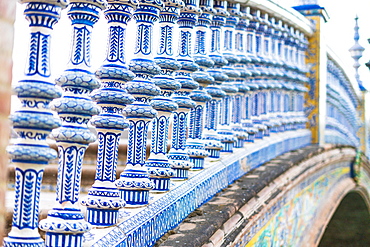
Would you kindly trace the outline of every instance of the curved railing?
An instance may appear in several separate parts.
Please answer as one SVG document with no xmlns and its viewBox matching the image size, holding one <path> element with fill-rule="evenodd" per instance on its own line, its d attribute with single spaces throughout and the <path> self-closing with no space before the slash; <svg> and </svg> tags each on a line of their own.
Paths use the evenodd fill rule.
<svg viewBox="0 0 370 247">
<path fill-rule="evenodd" d="M 241 2 L 210 0 L 69 0 L 22 0 L 30 29 L 29 55 L 24 77 L 15 87 L 15 91 L 22 104 L 12 115 L 13 127 L 18 136 L 8 148 L 15 175 L 13 190 L 14 202 L 12 228 L 4 242 L 6 246 L 150 246 L 162 235 L 183 220 L 188 214 L 245 173 L 282 153 L 311 144 L 311 130 L 306 128 L 305 101 L 309 73 L 306 56 L 309 40 L 315 31 L 311 22 L 298 12 L 267 0 Z M 327 142 L 358 146 L 356 111 L 358 102 L 351 86 L 338 65 L 329 55 L 328 66 L 327 122 L 325 135 Z M 72 32 L 71 55 L 64 72 L 55 81 L 50 75 L 50 43 L 53 26 L 59 19 L 61 11 L 68 11 Z M 103 13 L 107 20 L 108 38 L 106 57 L 98 71 L 92 71 L 90 64 L 92 35 L 95 24 Z M 54 204 L 42 203 L 43 193 L 48 197 L 53 189 L 57 192 Z M 40 204 L 48 216 L 38 223 Z M 127 26 L 134 22 L 136 34 L 128 32 Z M 136 47 L 125 47 L 129 40 L 133 40 Z M 45 232 L 45 240 L 38 234 L 38 228 Z M 57 174 L 56 183 L 51 176 L 53 172 Z M 125 57 L 133 57 L 128 63 Z"/>
<path fill-rule="evenodd" d="M 359 138 L 357 133 L 359 129 L 359 116 L 358 112 L 359 98 L 351 82 L 342 67 L 336 61 L 333 54 L 328 53 L 327 73 L 327 110 L 325 140 L 328 143 L 352 145 L 350 146 L 359 147 L 360 143 Z"/>
</svg>

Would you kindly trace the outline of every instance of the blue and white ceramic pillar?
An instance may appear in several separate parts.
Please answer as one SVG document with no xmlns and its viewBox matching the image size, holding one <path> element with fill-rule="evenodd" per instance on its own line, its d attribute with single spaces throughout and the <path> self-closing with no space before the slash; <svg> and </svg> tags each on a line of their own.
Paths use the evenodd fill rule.
<svg viewBox="0 0 370 247">
<path fill-rule="evenodd" d="M 221 142 L 225 145 L 221 151 L 222 152 L 233 152 L 233 147 L 235 142 L 237 142 L 237 138 L 230 126 L 231 122 L 231 117 L 235 112 L 235 106 L 233 106 L 233 101 L 234 95 L 238 92 L 238 88 L 234 84 L 235 80 L 240 76 L 240 72 L 235 69 L 235 64 L 239 62 L 239 58 L 235 54 L 235 27 L 238 22 L 240 15 L 240 4 L 224 1 L 220 1 L 220 5 L 227 9 L 229 15 L 227 16 L 225 25 L 223 31 L 223 37 L 224 39 L 222 53 L 223 51 L 223 57 L 228 61 L 227 65 L 223 66 L 223 72 L 230 78 L 221 84 L 222 90 L 226 92 L 226 96 L 222 99 L 221 104 L 221 117 L 219 122 L 220 126 L 218 131 L 223 137 Z"/>
<path fill-rule="evenodd" d="M 271 26 L 270 33 L 271 37 L 270 56 L 274 73 L 274 77 L 272 79 L 270 92 L 269 99 L 270 103 L 269 108 L 268 115 L 270 127 L 270 133 L 277 133 L 280 125 L 280 121 L 277 117 L 276 111 L 277 107 L 277 95 L 281 88 L 281 79 L 283 75 L 280 68 L 282 65 L 280 59 L 278 55 L 278 40 L 281 34 L 279 27 L 274 18 L 270 19 Z"/>
<path fill-rule="evenodd" d="M 295 30 L 295 47 L 294 52 L 296 68 L 295 69 L 295 78 L 293 81 L 295 88 L 296 93 L 295 94 L 295 103 L 294 101 L 295 106 L 294 110 L 295 120 L 295 129 L 305 128 L 305 126 L 307 119 L 304 114 L 303 110 L 304 94 L 307 90 L 304 84 L 308 82 L 305 73 L 307 72 L 305 68 L 304 56 L 305 52 L 305 43 L 304 36 L 299 30 Z"/>
<path fill-rule="evenodd" d="M 174 71 L 180 69 L 181 65 L 174 59 L 173 46 L 173 38 L 175 25 L 179 15 L 181 6 L 182 8 L 184 3 L 180 0 L 167 0 L 169 1 L 164 1 L 165 7 L 160 13 L 159 19 L 160 27 L 160 40 L 157 55 L 155 58 L 156 63 L 161 67 L 161 73 L 153 78 L 154 83 L 162 90 L 161 95 L 154 97 L 151 104 L 158 113 L 157 117 L 152 121 L 152 131 L 150 155 L 146 163 L 148 170 L 150 179 L 154 184 L 154 189 L 150 192 L 167 192 L 170 188 L 170 178 L 175 175 L 175 171 L 171 168 L 171 164 L 167 156 L 167 142 L 168 138 L 170 117 L 173 111 L 177 110 L 178 106 L 174 100 L 171 97 L 174 91 L 179 89 L 181 85 L 178 81 L 174 79 Z"/>
<path fill-rule="evenodd" d="M 297 80 L 299 79 L 298 75 L 299 69 L 298 71 L 297 48 L 298 42 L 296 30 L 292 27 L 290 27 L 291 39 L 291 63 L 292 65 L 290 71 L 291 69 L 290 84 L 292 88 L 291 93 L 291 102 L 290 100 L 291 108 L 290 116 L 291 120 L 291 130 L 296 130 L 298 125 L 299 120 L 297 116 L 296 105 L 297 107 L 298 86 L 299 81 Z"/>
<path fill-rule="evenodd" d="M 283 87 L 284 89 L 282 93 L 282 103 L 283 109 L 282 107 L 283 130 L 290 130 L 290 121 L 289 104 L 290 92 L 290 88 L 289 84 L 291 63 L 290 58 L 290 32 L 289 28 L 287 24 L 284 24 L 283 29 L 283 37 L 282 44 L 283 48 L 284 72 L 285 76 L 284 77 L 284 82 Z"/>
<path fill-rule="evenodd" d="M 265 67 L 266 61 L 264 55 L 264 33 L 266 28 L 266 24 L 260 15 L 260 10 L 256 10 L 253 14 L 253 21 L 250 23 L 254 30 L 253 31 L 255 37 L 254 41 L 255 43 L 254 45 L 255 51 L 253 52 L 256 56 L 255 65 L 255 69 L 259 72 L 254 75 L 253 82 L 258 86 L 257 90 L 253 91 L 252 98 L 253 109 L 251 118 L 252 122 L 254 128 L 258 129 L 258 131 L 255 135 L 255 139 L 262 139 L 266 130 L 266 126 L 262 123 L 260 115 L 263 113 L 264 95 L 267 84 L 264 83 L 265 78 L 270 75 L 269 70 Z"/>
<path fill-rule="evenodd" d="M 46 219 L 40 222 L 40 229 L 46 232 L 46 246 L 81 246 L 82 242 L 82 235 L 91 229 L 91 225 L 85 221 L 83 212 L 80 210 L 78 201 L 79 199 L 82 165 L 84 154 L 88 144 L 96 140 L 96 136 L 90 130 L 87 125 L 90 117 L 99 113 L 99 108 L 91 99 L 89 93 L 100 86 L 96 77 L 90 70 L 90 48 L 91 34 L 94 24 L 98 21 L 100 10 L 106 7 L 106 1 L 91 1 L 71 0 L 70 8 L 68 12 L 69 17 L 72 22 L 73 30 L 72 46 L 70 59 L 66 69 L 62 75 L 57 79 L 57 84 L 61 86 L 64 92 L 62 98 L 52 101 L 52 109 L 57 111 L 62 120 L 62 126 L 51 133 L 57 142 L 59 156 L 59 160 L 57 184 L 57 206 L 50 210 Z"/>
<path fill-rule="evenodd" d="M 293 75 L 292 50 L 292 42 L 293 40 L 291 31 L 288 25 L 287 24 L 283 27 L 286 29 L 285 50 L 285 56 L 286 60 L 285 65 L 286 72 L 285 70 L 286 75 L 285 82 L 285 97 L 284 101 L 286 113 L 285 114 L 285 129 L 287 130 L 291 130 L 293 125 L 293 121 L 291 109 L 292 109 L 291 101 L 292 95 L 292 91 L 291 80 Z"/>
<path fill-rule="evenodd" d="M 276 30 L 279 31 L 274 33 L 277 35 L 277 58 L 279 66 L 278 67 L 280 76 L 279 79 L 279 83 L 282 87 L 280 88 L 276 94 L 276 115 L 278 122 L 279 120 L 279 124 L 277 127 L 277 132 L 281 132 L 285 130 L 285 118 L 283 112 L 284 85 L 286 80 L 286 72 L 284 67 L 285 63 L 285 54 L 284 47 L 285 47 L 284 43 L 286 30 L 283 28 L 283 24 L 281 20 L 279 20 L 277 24 Z"/>
<path fill-rule="evenodd" d="M 252 116 L 253 102 L 252 100 L 256 92 L 258 91 L 259 87 L 257 84 L 258 78 L 260 77 L 261 73 L 259 68 L 260 60 L 257 56 L 257 44 L 256 31 L 259 26 L 259 19 L 256 15 L 252 15 L 250 7 L 246 7 L 246 15 L 250 18 L 246 29 L 246 50 L 247 56 L 250 62 L 247 65 L 247 67 L 252 74 L 252 77 L 249 78 L 248 86 L 250 87 L 251 91 L 249 95 L 250 106 L 249 117 L 244 121 L 244 125 L 249 128 L 253 129 L 253 124 L 251 116 Z"/>
<path fill-rule="evenodd" d="M 210 101 L 211 97 L 204 88 L 214 82 L 214 79 L 206 70 L 214 65 L 213 60 L 209 58 L 208 54 L 207 45 L 208 36 L 207 34 L 213 13 L 213 11 L 210 0 L 200 0 L 199 5 L 202 12 L 195 26 L 195 33 L 194 60 L 199 66 L 199 70 L 192 73 L 193 79 L 199 83 L 199 88 L 194 90 L 193 91 L 190 96 L 197 104 L 190 112 L 189 136 L 187 142 L 188 152 L 191 160 L 194 164 L 192 169 L 199 170 L 204 168 L 204 160 L 209 154 L 205 149 L 205 143 L 203 140 L 203 131 L 204 111 L 206 102 Z"/>
<path fill-rule="evenodd" d="M 227 94 L 222 90 L 220 86 L 224 81 L 228 80 L 228 76 L 222 71 L 222 67 L 228 63 L 226 59 L 224 59 L 221 53 L 221 36 L 222 32 L 221 27 L 225 24 L 228 13 L 220 1 L 213 1 L 213 8 L 215 12 L 210 25 L 211 35 L 211 44 L 209 53 L 209 57 L 213 60 L 214 66 L 207 71 L 214 78 L 214 82 L 206 88 L 207 92 L 212 96 L 212 99 L 206 103 L 205 131 L 204 136 L 206 143 L 206 149 L 209 153 L 209 158 L 219 158 L 224 145 L 221 143 L 222 135 L 217 133 L 220 116 L 220 105 L 221 101 Z"/>
<path fill-rule="evenodd" d="M 246 55 L 244 46 L 245 46 L 246 29 L 248 22 L 249 17 L 246 11 L 246 6 L 240 6 L 240 17 L 238 22 L 235 28 L 235 49 L 239 62 L 235 64 L 235 68 L 241 75 L 235 79 L 234 86 L 238 87 L 238 92 L 234 95 L 233 100 L 233 105 L 242 107 L 235 107 L 231 119 L 231 128 L 238 140 L 234 144 L 234 148 L 242 148 L 245 142 L 248 138 L 248 133 L 242 126 L 243 111 L 245 111 L 245 107 L 247 107 L 246 96 L 249 93 L 250 89 L 247 85 L 247 81 L 248 81 L 252 74 L 247 67 L 248 62 L 250 62 L 249 58 Z"/>
<path fill-rule="evenodd" d="M 44 241 L 40 236 L 38 232 L 38 224 L 39 206 L 41 185 L 44 168 L 50 160 L 57 157 L 56 151 L 50 148 L 46 140 L 51 130 L 60 126 L 60 120 L 54 117 L 49 107 L 50 101 L 61 96 L 61 91 L 55 85 L 50 77 L 50 42 L 53 25 L 57 23 L 60 17 L 61 10 L 67 6 L 67 1 L 46 0 L 42 1 L 25 0 L 20 2 L 26 4 L 24 13 L 26 18 L 29 22 L 30 30 L 30 35 L 29 52 L 25 70 L 24 78 L 15 85 L 14 90 L 21 102 L 21 107 L 10 116 L 14 130 L 18 133 L 18 137 L 14 144 L 8 146 L 7 150 L 10 156 L 11 162 L 15 167 L 15 197 L 12 224 L 12 228 L 8 235 L 4 240 L 4 247 L 22 246 L 39 247 L 44 246 Z"/>
<path fill-rule="evenodd" d="M 304 93 L 308 91 L 305 85 L 309 82 L 309 81 L 306 75 L 308 71 L 305 61 L 305 56 L 308 45 L 308 42 L 304 34 L 305 33 L 300 33 L 299 42 L 298 59 L 299 76 L 300 88 L 298 98 L 298 116 L 300 120 L 298 129 L 305 129 L 308 119 L 305 114 L 304 109 L 304 104 L 305 100 L 304 97 Z"/>
<path fill-rule="evenodd" d="M 262 20 L 263 24 L 259 26 L 264 28 L 263 37 L 263 59 L 264 63 L 263 64 L 264 70 L 269 71 L 268 75 L 265 76 L 261 82 L 265 84 L 265 88 L 262 93 L 263 97 L 262 106 L 262 111 L 260 117 L 261 122 L 265 127 L 264 133 L 263 131 L 264 136 L 269 136 L 272 125 L 270 121 L 270 115 L 269 115 L 271 104 L 270 99 L 271 101 L 271 92 L 274 87 L 274 79 L 276 75 L 275 68 L 275 64 L 272 58 L 272 40 L 273 26 L 268 17 L 267 12 Z"/>
<path fill-rule="evenodd" d="M 192 57 L 192 40 L 193 28 L 197 20 L 197 16 L 201 13 L 196 1 L 190 0 L 183 1 L 186 6 L 182 9 L 177 23 L 179 30 L 179 41 L 177 61 L 181 64 L 181 69 L 175 72 L 175 79 L 181 83 L 181 89 L 175 92 L 172 98 L 178 105 L 178 109 L 173 112 L 173 116 L 172 139 L 171 148 L 167 156 L 172 164 L 172 168 L 177 172 L 173 178 L 175 180 L 183 180 L 188 179 L 189 173 L 189 169 L 193 167 L 193 164 L 190 160 L 187 148 L 186 147 L 187 129 L 188 125 L 187 123 L 189 111 L 197 105 L 189 96 L 192 91 L 200 86 L 191 76 L 193 72 L 198 70 L 199 66 L 194 61 Z"/>
<path fill-rule="evenodd" d="M 250 7 L 246 7 L 245 11 L 245 15 L 247 16 L 249 20 L 247 23 L 248 24 L 246 28 L 246 36 L 245 45 L 247 56 L 249 60 L 247 67 L 252 74 L 252 77 L 260 75 L 260 71 L 258 70 L 257 65 L 260 61 L 261 60 L 257 58 L 256 49 L 256 30 L 258 27 L 259 23 L 254 15 L 251 14 L 251 10 Z"/>
<path fill-rule="evenodd" d="M 238 24 L 237 29 L 243 29 L 245 32 L 245 37 L 244 41 L 245 51 L 246 60 L 247 62 L 245 66 L 247 70 L 251 73 L 246 83 L 250 90 L 244 94 L 244 101 L 245 107 L 242 113 L 242 126 L 244 130 L 248 133 L 248 137 L 245 141 L 249 143 L 253 143 L 255 139 L 255 135 L 258 133 L 258 129 L 253 126 L 252 117 L 253 102 L 252 100 L 254 95 L 256 91 L 259 87 L 255 82 L 255 77 L 259 76 L 260 74 L 259 70 L 255 67 L 259 60 L 256 55 L 256 48 L 255 26 L 255 22 L 252 22 L 254 19 L 250 12 L 250 7 L 242 7 L 241 10 L 246 19 L 242 19 Z"/>
<path fill-rule="evenodd" d="M 124 113 L 130 124 L 128 137 L 127 158 L 126 167 L 116 182 L 117 186 L 121 192 L 127 207 L 139 207 L 148 204 L 149 200 L 149 190 L 154 188 L 153 182 L 149 179 L 149 175 L 145 164 L 146 156 L 148 127 L 153 118 L 157 117 L 157 112 L 150 104 L 150 100 L 155 96 L 161 93 L 160 88 L 153 83 L 152 77 L 160 73 L 161 69 L 155 62 L 153 58 L 153 31 L 154 23 L 158 20 L 160 11 L 164 6 L 161 0 L 150 1 L 148 0 L 140 0 L 136 9 L 133 15 L 136 22 L 136 43 L 134 57 L 131 61 L 129 66 L 130 70 L 136 74 L 135 78 L 123 86 L 127 91 L 135 97 L 135 101 L 124 109 Z"/>
<path fill-rule="evenodd" d="M 121 199 L 119 191 L 115 185 L 118 154 L 118 150 L 121 135 L 124 129 L 127 129 L 129 125 L 127 121 L 123 116 L 123 108 L 128 104 L 132 103 L 134 99 L 123 87 L 126 82 L 131 80 L 135 77 L 134 73 L 129 70 L 125 62 L 125 49 L 126 27 L 131 18 L 136 3 L 124 0 L 108 0 L 108 6 L 105 12 L 105 17 L 108 22 L 108 44 L 106 58 L 103 64 L 95 73 L 101 82 L 101 87 L 93 91 L 91 95 L 93 100 L 100 106 L 102 110 L 100 114 L 92 118 L 91 124 L 96 127 L 98 135 L 98 143 L 97 164 L 94 184 L 88 192 L 88 196 L 81 200 L 81 204 L 87 207 L 87 221 L 95 227 L 101 227 L 110 226 L 116 224 L 118 219 L 118 209 L 125 207 L 125 202 Z"/>
<path fill-rule="evenodd" d="M 258 132 L 258 129 L 254 127 L 251 119 L 253 110 L 253 98 L 254 92 L 259 88 L 254 86 L 255 85 L 250 83 L 248 84 L 249 90 L 244 96 L 244 103 L 245 107 L 242 113 L 241 120 L 243 129 L 247 132 L 248 136 L 245 142 L 249 143 L 253 143 L 255 140 L 255 136 Z"/>
</svg>

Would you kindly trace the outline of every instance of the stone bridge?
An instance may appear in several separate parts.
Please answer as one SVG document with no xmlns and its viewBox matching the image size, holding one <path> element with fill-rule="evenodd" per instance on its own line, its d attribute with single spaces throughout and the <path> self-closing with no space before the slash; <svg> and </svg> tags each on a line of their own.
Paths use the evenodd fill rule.
<svg viewBox="0 0 370 247">
<path fill-rule="evenodd" d="M 1 189 L 0 226 L 6 247 L 153 246 L 172 247 L 193 246 L 332 246 L 334 240 L 350 246 L 354 241 L 361 246 L 369 246 L 369 197 L 370 183 L 369 142 L 369 119 L 366 110 L 367 91 L 357 74 L 363 49 L 360 45 L 356 18 L 354 46 L 350 50 L 355 62 L 356 77 L 352 78 L 325 41 L 321 28 L 328 19 L 325 9 L 313 1 L 300 1 L 293 7 L 269 0 L 230 1 L 222 0 L 23 0 L 17 5 L 10 0 L 0 2 L 0 23 L 10 34 L 0 36 L 2 69 L 1 86 L 1 166 L 5 172 L 0 173 Z M 23 9 L 29 38 L 24 76 L 13 84 L 13 92 L 19 101 L 10 113 L 10 93 L 15 7 Z M 53 52 L 53 38 L 59 19 L 68 19 L 72 37 L 70 57 L 61 74 L 53 76 L 53 70 L 59 70 L 49 62 L 58 60 Z M 108 37 L 106 57 L 96 69 L 90 63 L 94 55 L 93 42 L 96 23 L 103 25 Z M 345 234 L 338 234 L 338 225 L 343 225 Z"/>
</svg>

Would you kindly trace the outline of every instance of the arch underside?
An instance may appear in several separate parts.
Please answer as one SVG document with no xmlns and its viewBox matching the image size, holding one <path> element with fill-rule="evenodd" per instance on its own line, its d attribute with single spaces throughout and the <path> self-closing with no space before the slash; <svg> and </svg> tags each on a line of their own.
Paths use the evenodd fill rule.
<svg viewBox="0 0 370 247">
<path fill-rule="evenodd" d="M 350 246 L 355 247 L 370 246 L 370 225 L 369 202 L 368 195 L 364 187 L 356 187 L 355 189 L 350 191 L 342 199 L 338 207 L 335 211 L 327 225 L 324 232 L 322 232 L 322 236 L 320 240 L 319 247 L 333 247 Z"/>
</svg>

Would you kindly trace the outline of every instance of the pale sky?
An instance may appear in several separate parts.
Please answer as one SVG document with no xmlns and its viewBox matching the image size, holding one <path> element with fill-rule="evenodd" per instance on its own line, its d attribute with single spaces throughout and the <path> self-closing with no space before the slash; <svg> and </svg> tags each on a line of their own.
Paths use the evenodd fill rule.
<svg viewBox="0 0 370 247">
<path fill-rule="evenodd" d="M 359 68 L 361 79 L 370 89 L 370 71 L 364 64 L 370 60 L 370 45 L 367 40 L 370 38 L 370 0 L 324 0 L 320 2 L 324 8 L 325 7 L 330 18 L 328 22 L 325 24 L 326 28 L 325 33 L 327 33 L 326 37 L 329 45 L 340 58 L 346 63 L 353 65 L 353 61 L 348 50 L 354 43 L 354 27 L 355 23 L 354 19 L 357 14 L 358 18 L 360 39 L 359 44 L 365 48 L 363 56 L 360 60 L 361 67 Z"/>
<path fill-rule="evenodd" d="M 319 0 L 319 4 L 326 8 L 330 18 L 324 27 L 328 44 L 341 60 L 350 67 L 348 71 L 354 74 L 354 69 L 352 69 L 353 61 L 348 50 L 354 43 L 353 37 L 354 35 L 354 19 L 357 14 L 359 18 L 360 34 L 360 43 L 365 49 L 363 57 L 360 61 L 361 66 L 360 71 L 361 80 L 370 86 L 370 72 L 364 64 L 370 60 L 370 46 L 367 40 L 370 36 L 370 0 Z M 55 25 L 51 45 L 51 50 L 52 54 L 51 61 L 52 77 L 54 78 L 61 74 L 65 68 L 70 51 L 71 30 L 70 21 L 66 15 L 66 10 L 64 10 L 61 20 Z M 15 82 L 21 79 L 22 77 L 27 54 L 29 36 L 27 27 L 28 23 L 24 18 L 23 13 L 23 6 L 17 3 L 18 8 L 15 26 L 15 35 L 13 81 Z M 94 27 L 92 39 L 92 52 L 91 61 L 93 70 L 100 66 L 105 56 L 107 32 L 105 19 L 102 15 L 99 21 Z M 296 0 L 277 0 L 282 5 L 288 6 Z M 132 50 L 133 44 L 127 43 L 126 48 L 129 57 Z M 133 42 L 132 37 L 127 42 Z"/>
</svg>

